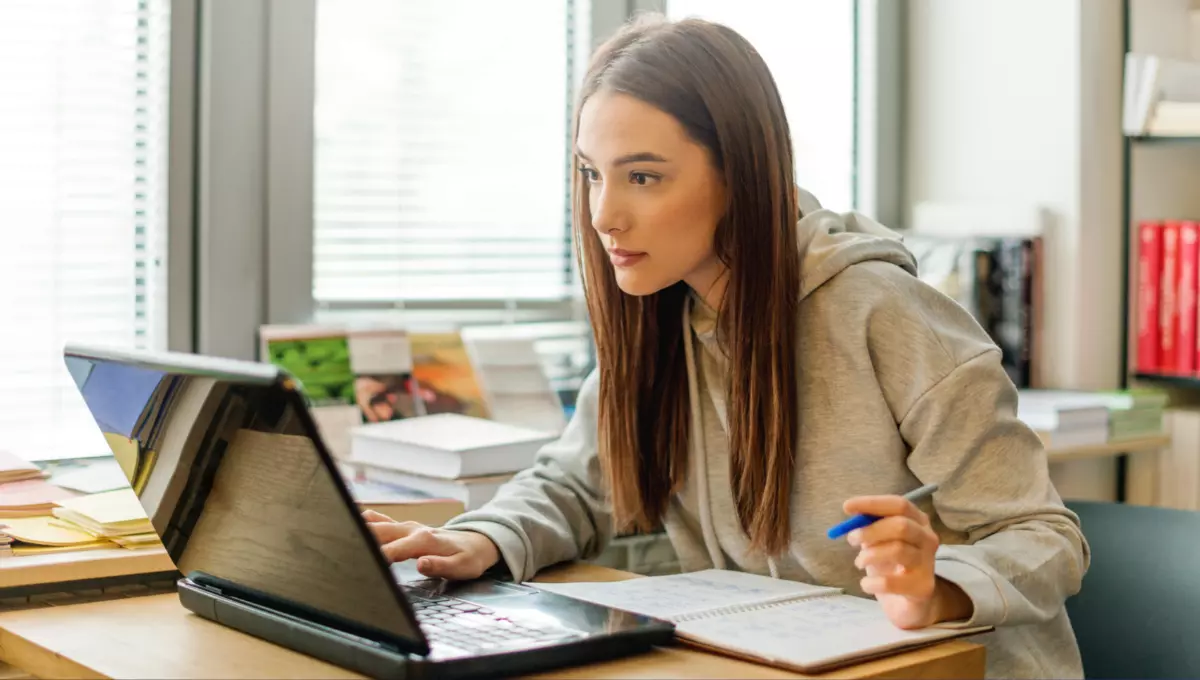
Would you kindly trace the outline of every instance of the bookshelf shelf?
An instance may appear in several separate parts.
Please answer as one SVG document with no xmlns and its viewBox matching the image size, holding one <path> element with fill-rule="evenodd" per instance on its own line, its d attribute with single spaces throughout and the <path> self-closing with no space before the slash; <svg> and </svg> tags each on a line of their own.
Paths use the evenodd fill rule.
<svg viewBox="0 0 1200 680">
<path fill-rule="evenodd" d="M 1143 373 L 1139 372 L 1134 374 L 1135 380 L 1146 382 L 1156 383 L 1161 385 L 1179 388 L 1200 390 L 1200 375 L 1178 375 L 1151 373 Z"/>
<path fill-rule="evenodd" d="M 1126 139 L 1133 144 L 1144 145 L 1195 145 L 1200 144 L 1200 136 L 1127 136 Z"/>
<path fill-rule="evenodd" d="M 1101 444 L 1085 446 L 1054 448 L 1048 448 L 1046 452 L 1048 460 L 1053 463 L 1081 459 L 1104 457 L 1113 457 L 1129 454 L 1157 452 L 1169 446 L 1171 442 L 1170 436 L 1163 435 L 1132 439 Z"/>
</svg>

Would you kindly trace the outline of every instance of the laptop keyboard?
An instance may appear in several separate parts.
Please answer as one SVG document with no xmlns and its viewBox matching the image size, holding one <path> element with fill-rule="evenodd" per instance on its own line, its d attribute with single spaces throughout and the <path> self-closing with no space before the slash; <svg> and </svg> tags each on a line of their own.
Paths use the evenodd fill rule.
<svg viewBox="0 0 1200 680">
<path fill-rule="evenodd" d="M 566 628 L 509 619 L 487 608 L 446 596 L 428 596 L 407 588 L 406 593 L 415 611 L 420 626 L 434 648 L 452 652 L 447 647 L 470 653 L 484 653 L 500 651 L 506 648 L 535 646 L 579 636 Z"/>
</svg>

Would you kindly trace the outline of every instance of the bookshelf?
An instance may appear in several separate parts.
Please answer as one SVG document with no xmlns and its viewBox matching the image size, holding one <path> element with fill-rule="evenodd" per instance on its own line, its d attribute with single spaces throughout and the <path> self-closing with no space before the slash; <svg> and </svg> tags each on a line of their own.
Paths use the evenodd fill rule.
<svg viewBox="0 0 1200 680">
<path fill-rule="evenodd" d="M 1119 377 L 1123 389 L 1150 387 L 1164 390 L 1170 395 L 1168 407 L 1177 410 L 1169 428 L 1170 438 L 1162 443 L 1157 457 L 1135 455 L 1155 449 L 1151 441 L 1144 448 L 1116 454 L 1117 501 L 1133 502 L 1154 485 L 1146 481 L 1154 476 L 1161 482 L 1170 478 L 1174 502 L 1189 498 L 1195 503 L 1195 478 L 1195 456 L 1190 451 L 1190 428 L 1196 417 L 1193 406 L 1200 404 L 1200 366 L 1193 366 L 1176 351 L 1175 355 L 1185 366 L 1176 371 L 1169 360 L 1166 368 L 1153 369 L 1156 360 L 1140 361 L 1138 349 L 1139 321 L 1159 323 L 1154 307 L 1139 308 L 1142 280 L 1141 221 L 1200 221 L 1200 192 L 1195 192 L 1195 179 L 1200 176 L 1200 135 L 1181 130 L 1186 136 L 1134 134 L 1125 126 L 1126 84 L 1140 83 L 1140 74 L 1129 75 L 1126 54 L 1152 54 L 1171 60 L 1200 60 L 1197 14 L 1200 4 L 1186 0 L 1121 0 L 1122 127 L 1115 131 L 1121 141 L 1120 234 L 1120 336 Z M 1194 325 L 1179 332 L 1183 344 L 1193 343 Z M 1139 311 L 1146 311 L 1155 318 L 1139 319 Z M 1149 274 L 1156 283 L 1162 278 L 1157 270 Z M 1073 454 L 1085 457 L 1089 452 L 1080 451 Z M 1149 267 L 1158 267 L 1153 256 Z M 1191 227 L 1177 227 L 1180 234 Z M 1179 304 L 1177 295 L 1170 304 Z M 1191 102 L 1189 94 L 1181 98 Z"/>
<path fill-rule="evenodd" d="M 1189 195 L 1195 193 L 1186 180 L 1200 173 L 1200 136 L 1166 136 L 1122 134 L 1121 163 L 1121 327 L 1120 376 L 1122 389 L 1149 386 L 1171 389 L 1173 403 L 1181 399 L 1191 403 L 1200 399 L 1200 370 L 1183 373 L 1148 371 L 1138 365 L 1137 355 L 1138 299 L 1138 226 L 1141 219 L 1184 220 L 1200 220 L 1200 203 Z M 1153 0 L 1121 0 L 1123 23 L 1122 54 L 1150 51 L 1176 57 L 1180 55 L 1182 34 L 1163 35 L 1167 25 L 1178 20 L 1173 13 L 1181 10 L 1195 12 L 1194 3 L 1160 2 Z M 1123 57 L 1123 91 L 1127 74 Z"/>
</svg>

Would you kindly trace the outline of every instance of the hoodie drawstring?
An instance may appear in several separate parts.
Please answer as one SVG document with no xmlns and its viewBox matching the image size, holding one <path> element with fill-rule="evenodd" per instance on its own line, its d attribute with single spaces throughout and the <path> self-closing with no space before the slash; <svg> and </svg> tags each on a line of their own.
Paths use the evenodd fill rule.
<svg viewBox="0 0 1200 680">
<path fill-rule="evenodd" d="M 704 541 L 711 560 L 716 569 L 726 569 L 726 563 L 715 534 L 709 497 L 707 466 L 707 457 L 703 452 L 703 429 L 699 418 L 691 418 L 691 441 L 689 445 L 691 452 L 700 452 L 695 458 L 693 467 L 698 484 L 697 495 L 701 528 Z M 699 394 L 696 380 L 689 380 L 689 397 L 691 401 L 693 414 L 699 412 Z M 689 337 L 685 344 L 685 360 L 689 366 L 697 368 L 694 374 L 699 376 L 699 372 L 695 359 L 692 341 Z M 713 398 L 713 404 L 722 423 L 727 423 L 723 399 Z M 780 579 L 778 567 L 774 559 L 768 555 L 767 560 L 770 576 L 775 579 Z M 689 300 L 684 306 L 684 323 L 686 328 L 689 322 L 691 312 L 690 305 L 695 303 Z M 715 386 L 709 385 L 709 391 L 715 390 Z"/>
<path fill-rule="evenodd" d="M 727 566 L 716 539 L 708 493 L 707 461 L 705 455 L 691 456 L 692 452 L 702 451 L 703 431 L 698 418 L 691 419 L 691 434 L 689 444 L 689 455 L 692 459 L 692 465 L 698 485 L 697 492 L 698 511 L 704 543 L 714 568 L 723 569 Z M 700 402 L 696 380 L 688 380 L 689 396 L 694 414 Z M 692 339 L 689 334 L 685 342 L 685 362 L 689 367 L 696 368 Z M 683 318 L 684 328 L 689 328 L 692 300 L 688 301 L 683 307 Z"/>
</svg>

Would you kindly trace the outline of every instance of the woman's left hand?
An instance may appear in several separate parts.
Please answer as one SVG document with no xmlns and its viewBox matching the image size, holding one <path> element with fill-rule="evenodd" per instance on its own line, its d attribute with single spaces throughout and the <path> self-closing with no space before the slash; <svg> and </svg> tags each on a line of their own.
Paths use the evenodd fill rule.
<svg viewBox="0 0 1200 680">
<path fill-rule="evenodd" d="M 924 627 L 938 622 L 968 618 L 973 608 L 969 598 L 956 586 L 934 574 L 935 556 L 939 540 L 930 523 L 928 516 L 901 495 L 856 497 L 845 502 L 844 509 L 847 514 L 869 514 L 883 518 L 868 526 L 851 532 L 847 538 L 851 545 L 860 548 L 854 564 L 866 573 L 860 584 L 864 591 L 875 596 L 892 622 L 900 628 L 908 629 Z"/>
</svg>

